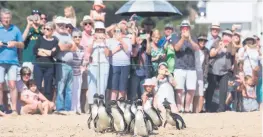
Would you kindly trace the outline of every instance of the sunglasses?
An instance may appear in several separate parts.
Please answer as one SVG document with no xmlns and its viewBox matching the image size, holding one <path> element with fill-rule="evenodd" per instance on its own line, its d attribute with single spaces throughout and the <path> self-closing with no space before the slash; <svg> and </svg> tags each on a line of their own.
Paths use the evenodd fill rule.
<svg viewBox="0 0 263 137">
<path fill-rule="evenodd" d="M 72 29 L 74 28 L 70 25 L 69 25 L 64 26 L 68 29 Z"/>
<path fill-rule="evenodd" d="M 31 73 L 25 73 L 23 74 L 21 75 L 23 76 L 31 76 Z"/>
<path fill-rule="evenodd" d="M 53 29 L 49 28 L 44 28 L 44 30 L 51 31 Z"/>
<path fill-rule="evenodd" d="M 73 36 L 73 38 L 82 38 L 82 36 Z"/>
<path fill-rule="evenodd" d="M 47 18 L 42 18 L 42 17 L 39 19 L 43 20 L 47 20 Z"/>
<path fill-rule="evenodd" d="M 89 25 L 92 26 L 92 23 L 84 23 L 84 27 L 85 26 Z"/>
</svg>

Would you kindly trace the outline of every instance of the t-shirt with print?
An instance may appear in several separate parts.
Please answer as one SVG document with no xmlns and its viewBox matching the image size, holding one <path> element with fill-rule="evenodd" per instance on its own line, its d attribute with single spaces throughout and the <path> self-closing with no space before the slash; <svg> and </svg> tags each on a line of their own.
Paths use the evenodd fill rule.
<svg viewBox="0 0 263 137">
<path fill-rule="evenodd" d="M 35 62 L 36 60 L 36 56 L 33 51 L 33 49 L 39 36 L 41 36 L 42 35 L 40 26 L 38 29 L 30 28 L 29 32 L 25 40 L 24 41 L 25 46 L 23 50 L 22 51 L 22 62 Z"/>
<path fill-rule="evenodd" d="M 175 69 L 193 70 L 195 70 L 195 52 L 192 45 L 189 41 L 185 40 L 180 50 L 179 51 L 175 51 L 176 54 Z M 180 35 L 177 37 L 176 38 L 175 43 L 178 43 L 180 41 L 181 37 Z M 197 43 L 197 39 L 195 37 L 191 37 L 193 41 Z"/>
</svg>

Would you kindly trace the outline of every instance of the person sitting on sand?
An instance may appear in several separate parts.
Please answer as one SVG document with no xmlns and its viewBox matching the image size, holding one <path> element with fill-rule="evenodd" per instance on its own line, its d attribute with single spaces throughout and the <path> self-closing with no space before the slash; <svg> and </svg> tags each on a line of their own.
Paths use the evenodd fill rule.
<svg viewBox="0 0 263 137">
<path fill-rule="evenodd" d="M 22 91 L 21 96 L 22 106 L 21 111 L 21 115 L 28 114 L 35 114 L 40 113 L 43 115 L 45 115 L 49 113 L 54 110 L 55 110 L 55 106 L 53 102 L 51 102 L 37 89 L 36 84 L 33 80 L 30 80 L 28 83 L 29 90 L 26 90 Z"/>
<path fill-rule="evenodd" d="M 147 95 L 149 93 L 153 93 L 153 96 L 155 94 L 152 92 L 154 92 L 155 83 L 154 82 L 152 79 L 146 79 L 143 85 L 144 91 L 144 92 L 141 98 L 142 98 L 143 104 L 143 106 L 146 102 L 148 98 Z M 154 102 L 153 103 L 153 104 L 156 108 L 156 103 Z"/>
</svg>

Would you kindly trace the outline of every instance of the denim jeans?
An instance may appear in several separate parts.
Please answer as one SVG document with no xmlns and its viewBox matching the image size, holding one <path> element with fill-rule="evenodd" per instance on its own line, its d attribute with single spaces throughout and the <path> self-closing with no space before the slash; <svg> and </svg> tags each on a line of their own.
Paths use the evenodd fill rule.
<svg viewBox="0 0 263 137">
<path fill-rule="evenodd" d="M 63 111 L 61 110 L 69 111 L 71 110 L 72 94 L 73 76 L 73 72 L 72 67 L 66 64 L 57 64 L 56 67 L 56 71 L 57 89 L 56 106 L 57 111 Z"/>
<path fill-rule="evenodd" d="M 134 72 L 131 76 L 130 74 L 129 84 L 128 93 L 128 99 L 130 100 L 134 100 L 138 98 L 142 98 L 141 97 L 144 92 L 143 83 L 146 77 L 141 77 L 137 76 Z"/>
</svg>

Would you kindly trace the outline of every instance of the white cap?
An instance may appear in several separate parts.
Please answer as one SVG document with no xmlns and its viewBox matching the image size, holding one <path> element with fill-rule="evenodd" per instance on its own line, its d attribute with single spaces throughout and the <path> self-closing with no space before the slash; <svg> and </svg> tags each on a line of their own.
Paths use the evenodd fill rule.
<svg viewBox="0 0 263 137">
<path fill-rule="evenodd" d="M 95 29 L 105 29 L 104 23 L 100 21 L 96 21 L 94 25 L 95 27 Z"/>
</svg>

